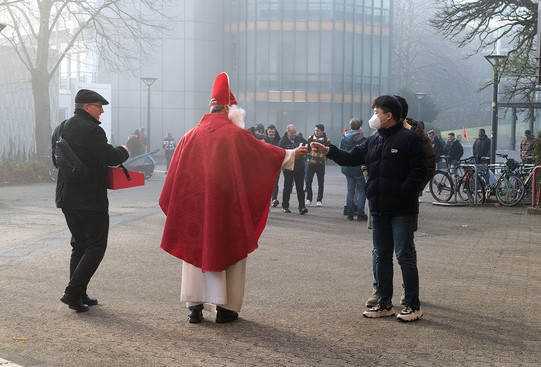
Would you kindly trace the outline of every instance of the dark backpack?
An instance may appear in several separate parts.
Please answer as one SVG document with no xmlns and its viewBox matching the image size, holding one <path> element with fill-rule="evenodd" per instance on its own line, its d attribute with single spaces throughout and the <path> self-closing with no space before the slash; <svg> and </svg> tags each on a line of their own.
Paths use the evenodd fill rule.
<svg viewBox="0 0 541 367">
<path fill-rule="evenodd" d="M 63 175 L 67 182 L 84 182 L 89 175 L 89 169 L 77 156 L 67 141 L 62 136 L 65 125 L 68 120 L 64 120 L 59 127 L 59 137 L 54 144 L 53 148 L 54 162 L 56 167 L 59 168 L 59 172 Z"/>
</svg>

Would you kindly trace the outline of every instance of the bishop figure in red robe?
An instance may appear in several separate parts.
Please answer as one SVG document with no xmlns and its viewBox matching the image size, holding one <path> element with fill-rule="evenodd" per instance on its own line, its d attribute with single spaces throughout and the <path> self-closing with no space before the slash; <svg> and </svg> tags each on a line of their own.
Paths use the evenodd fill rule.
<svg viewBox="0 0 541 367">
<path fill-rule="evenodd" d="M 307 147 L 298 147 L 293 150 L 286 150 L 258 140 L 244 127 L 244 110 L 238 106 L 230 87 L 229 78 L 226 73 L 221 73 L 216 78 L 210 103 L 210 113 L 203 116 L 198 124 L 181 139 L 171 161 L 159 202 L 166 218 L 161 248 L 182 261 L 181 301 L 185 301 L 190 311 L 189 323 L 201 323 L 204 302 L 217 305 L 216 323 L 236 321 L 243 302 L 247 255 L 258 247 L 258 240 L 266 224 L 275 179 L 281 169 L 293 169 L 295 159 L 306 155 Z"/>
</svg>

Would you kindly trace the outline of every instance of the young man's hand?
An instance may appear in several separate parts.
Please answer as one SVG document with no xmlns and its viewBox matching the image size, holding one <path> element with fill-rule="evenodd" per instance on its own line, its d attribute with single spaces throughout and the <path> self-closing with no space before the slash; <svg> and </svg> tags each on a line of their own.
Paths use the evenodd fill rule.
<svg viewBox="0 0 541 367">
<path fill-rule="evenodd" d="M 326 155 L 329 151 L 329 148 L 320 143 L 314 142 L 313 141 L 310 145 L 311 148 L 314 152 Z"/>
</svg>

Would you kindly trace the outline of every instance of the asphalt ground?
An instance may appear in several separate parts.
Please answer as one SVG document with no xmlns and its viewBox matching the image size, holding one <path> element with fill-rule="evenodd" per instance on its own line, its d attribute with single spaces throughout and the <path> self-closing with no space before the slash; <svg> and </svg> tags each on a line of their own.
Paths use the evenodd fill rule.
<svg viewBox="0 0 541 367">
<path fill-rule="evenodd" d="M 46 367 L 77 366 L 486 366 L 541 366 L 541 311 L 541 216 L 527 214 L 526 206 L 510 208 L 491 206 L 436 206 L 425 192 L 420 205 L 419 229 L 416 238 L 423 319 L 412 323 L 400 323 L 395 318 L 369 319 L 362 317 L 365 299 L 371 294 L 371 233 L 364 222 L 348 221 L 344 215 L 345 180 L 337 166 L 328 164 L 323 207 L 310 206 L 307 215 L 283 214 L 280 207 L 272 208 L 257 250 L 248 257 L 246 295 L 239 321 L 227 324 L 215 324 L 215 314 L 206 310 L 202 324 L 188 324 L 186 306 L 179 302 L 181 270 L 180 261 L 159 248 L 165 218 L 156 204 L 165 178 L 163 172 L 158 172 L 142 187 L 109 192 L 111 223 L 108 250 L 100 267 L 90 283 L 89 294 L 99 299 L 99 304 L 84 313 L 75 313 L 59 301 L 68 280 L 70 251 L 69 236 L 63 216 L 54 206 L 54 183 L 0 188 L 0 366 L 33 366 Z M 395 311 L 400 312 L 401 274 L 395 261 Z M 293 193 L 290 207 L 297 208 L 296 197 Z"/>
</svg>

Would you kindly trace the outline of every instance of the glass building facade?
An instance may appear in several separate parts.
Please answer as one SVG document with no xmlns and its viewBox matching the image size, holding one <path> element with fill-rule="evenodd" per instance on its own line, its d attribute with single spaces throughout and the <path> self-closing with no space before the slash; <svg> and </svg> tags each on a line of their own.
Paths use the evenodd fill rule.
<svg viewBox="0 0 541 367">
<path fill-rule="evenodd" d="M 372 113 L 370 105 L 375 96 L 391 93 L 391 60 L 393 4 L 392 0 L 230 0 L 230 6 L 224 8 L 224 70 L 229 72 L 233 90 L 240 105 L 247 110 L 246 127 L 261 123 L 266 126 L 273 122 L 283 135 L 288 124 L 293 123 L 307 136 L 313 133 L 315 124 L 320 123 L 325 125 L 328 137 L 335 142 L 352 117 L 361 118 L 366 121 Z"/>
</svg>

